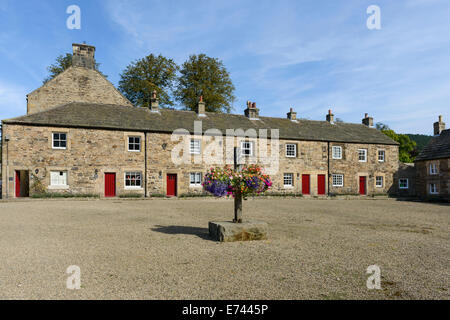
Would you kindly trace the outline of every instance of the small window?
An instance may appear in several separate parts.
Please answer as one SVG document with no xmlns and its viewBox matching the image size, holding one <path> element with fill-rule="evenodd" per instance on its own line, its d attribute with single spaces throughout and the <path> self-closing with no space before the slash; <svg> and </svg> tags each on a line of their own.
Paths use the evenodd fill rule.
<svg viewBox="0 0 450 320">
<path fill-rule="evenodd" d="M 429 167 L 429 171 L 430 175 L 434 175 L 438 174 L 438 170 L 437 165 L 436 163 L 431 163 Z"/>
<path fill-rule="evenodd" d="M 343 175 L 341 174 L 333 174 L 332 177 L 332 181 L 333 187 L 343 187 Z"/>
<path fill-rule="evenodd" d="M 190 186 L 201 186 L 202 180 L 202 173 L 197 172 L 195 173 L 190 173 Z"/>
<path fill-rule="evenodd" d="M 141 138 L 139 137 L 128 137 L 128 151 L 137 152 L 139 152 L 141 149 Z"/>
<path fill-rule="evenodd" d="M 241 144 L 241 155 L 246 157 L 253 156 L 253 142 L 247 141 L 242 141 Z"/>
<path fill-rule="evenodd" d="M 384 184 L 383 177 L 384 176 L 377 176 L 376 179 L 376 187 L 381 188 L 382 188 Z"/>
<path fill-rule="evenodd" d="M 142 177 L 141 172 L 126 172 L 125 175 L 125 188 L 141 188 L 142 186 Z"/>
<path fill-rule="evenodd" d="M 200 154 L 201 152 L 201 145 L 200 140 L 196 140 L 192 139 L 190 142 L 190 153 L 193 154 Z"/>
<path fill-rule="evenodd" d="M 293 187 L 293 173 L 285 173 L 284 176 L 284 180 L 283 182 L 285 187 Z"/>
<path fill-rule="evenodd" d="M 50 185 L 53 186 L 67 186 L 67 171 L 51 171 L 50 174 Z"/>
<path fill-rule="evenodd" d="M 367 162 L 367 149 L 358 149 L 358 158 L 359 162 Z"/>
<path fill-rule="evenodd" d="M 385 151 L 383 150 L 378 150 L 378 161 L 380 162 L 384 162 L 385 160 Z"/>
<path fill-rule="evenodd" d="M 436 194 L 440 193 L 438 191 L 437 185 L 434 183 L 430 183 L 429 186 L 429 193 L 432 194 Z"/>
<path fill-rule="evenodd" d="M 286 157 L 296 157 L 297 155 L 297 145 L 295 144 L 286 144 Z"/>
<path fill-rule="evenodd" d="M 407 189 L 409 188 L 408 183 L 408 179 L 406 178 L 400 178 L 399 181 L 399 189 Z"/>
<path fill-rule="evenodd" d="M 340 146 L 333 146 L 332 149 L 332 158 L 335 159 L 342 159 L 342 147 Z"/>
<path fill-rule="evenodd" d="M 65 133 L 53 133 L 53 138 L 52 145 L 53 149 L 66 149 L 67 147 L 67 134 Z"/>
</svg>

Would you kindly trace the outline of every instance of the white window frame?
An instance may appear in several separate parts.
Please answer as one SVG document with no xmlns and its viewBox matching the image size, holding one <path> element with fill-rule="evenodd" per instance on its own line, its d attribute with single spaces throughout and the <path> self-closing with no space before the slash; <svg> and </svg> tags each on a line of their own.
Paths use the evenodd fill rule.
<svg viewBox="0 0 450 320">
<path fill-rule="evenodd" d="M 284 173 L 283 178 L 283 184 L 285 188 L 293 188 L 294 186 L 294 174 L 292 173 Z M 290 180 L 290 183 L 286 183 L 286 182 Z"/>
<path fill-rule="evenodd" d="M 202 185 L 202 173 L 200 172 L 191 172 L 189 175 L 190 183 L 190 187 L 201 187 Z"/>
<path fill-rule="evenodd" d="M 142 187 L 143 181 L 142 172 L 138 171 L 126 171 L 124 174 L 124 189 L 131 190 L 138 190 L 143 189 L 143 185 Z M 138 179 L 140 181 L 140 185 L 131 185 L 127 186 L 127 175 L 129 175 L 130 177 L 130 182 L 132 181 L 131 176 L 133 176 L 139 175 L 140 177 L 140 179 Z M 134 180 L 136 183 L 137 179 Z"/>
<path fill-rule="evenodd" d="M 51 170 L 50 173 L 50 183 L 49 188 L 52 189 L 61 189 L 68 188 L 68 171 L 66 170 Z M 55 180 L 53 176 L 56 175 L 59 177 L 58 182 L 54 183 Z M 60 181 L 64 181 L 64 183 L 59 183 Z M 61 176 L 64 177 L 66 178 L 61 178 Z"/>
<path fill-rule="evenodd" d="M 409 189 L 409 179 L 407 178 L 399 178 L 399 189 Z M 402 185 L 401 181 L 404 180 L 406 181 L 406 187 L 402 187 Z"/>
<path fill-rule="evenodd" d="M 285 156 L 289 158 L 296 158 L 297 156 L 297 144 L 289 143 L 288 142 L 285 146 Z M 289 150 L 289 147 L 292 147 L 293 145 L 293 149 Z M 293 150 L 293 154 L 289 154 L 289 152 L 292 152 Z"/>
<path fill-rule="evenodd" d="M 338 159 L 336 160 L 342 159 L 342 147 L 340 146 L 332 146 L 332 159 Z M 339 150 L 338 153 L 338 154 L 337 156 L 335 150 Z"/>
<path fill-rule="evenodd" d="M 240 152 L 242 157 L 252 157 L 254 153 L 253 154 L 254 149 L 253 151 L 254 142 L 252 141 L 241 141 L 240 146 L 241 144 L 241 152 Z M 248 150 L 250 151 L 249 154 L 245 154 L 244 151 L 244 150 Z M 249 143 L 249 147 L 244 147 L 245 144 Z"/>
<path fill-rule="evenodd" d="M 332 174 L 332 186 L 335 187 L 343 187 L 344 185 L 344 175 L 342 174 Z M 340 181 L 340 182 L 337 181 L 341 180 Z"/>
<path fill-rule="evenodd" d="M 429 174 L 432 175 L 437 175 L 438 173 L 438 167 L 436 163 L 430 163 L 429 168 Z"/>
<path fill-rule="evenodd" d="M 140 136 L 128 136 L 128 151 L 131 152 L 140 152 L 141 150 L 141 140 L 142 140 Z M 138 150 L 132 149 L 130 149 L 130 145 L 136 146 L 137 145 L 139 146 L 139 148 Z M 135 138 L 136 139 L 139 139 L 139 141 L 137 144 Z M 129 141 L 132 139 L 133 139 L 133 142 Z"/>
<path fill-rule="evenodd" d="M 198 155 L 201 154 L 201 140 L 197 139 L 191 139 L 190 142 L 190 154 Z"/>
<path fill-rule="evenodd" d="M 383 188 L 384 186 L 384 177 L 382 176 L 377 176 L 375 177 L 376 187 L 379 188 Z M 381 178 L 381 186 L 378 182 L 380 181 L 377 179 Z"/>
<path fill-rule="evenodd" d="M 68 140 L 67 137 L 67 133 L 65 132 L 52 132 L 52 149 L 58 149 L 63 150 L 67 149 L 67 144 Z M 59 143 L 63 141 L 65 142 L 65 147 L 55 147 L 55 142 L 58 141 Z M 62 135 L 60 134 L 64 134 L 65 136 L 65 140 L 60 139 L 55 140 L 55 134 Z"/>
<path fill-rule="evenodd" d="M 378 150 L 378 162 L 385 162 L 385 150 Z M 380 155 L 382 155 L 382 159 L 380 159 Z"/>
<path fill-rule="evenodd" d="M 367 149 L 358 149 L 358 161 L 361 162 L 367 162 Z M 361 161 L 361 151 L 363 151 L 364 157 L 363 161 L 362 159 Z"/>
<path fill-rule="evenodd" d="M 438 188 L 436 183 L 430 183 L 429 186 L 429 194 L 439 194 Z M 434 188 L 431 187 L 434 186 Z"/>
</svg>

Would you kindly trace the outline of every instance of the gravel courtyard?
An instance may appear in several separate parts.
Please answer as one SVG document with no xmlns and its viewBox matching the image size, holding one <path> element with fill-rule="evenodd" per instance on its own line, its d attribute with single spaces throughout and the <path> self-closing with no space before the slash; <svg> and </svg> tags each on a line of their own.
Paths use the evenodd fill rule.
<svg viewBox="0 0 450 320">
<path fill-rule="evenodd" d="M 269 222 L 270 239 L 265 241 L 226 243 L 217 243 L 208 238 L 208 220 L 231 220 L 234 202 L 227 200 L 205 199 L 191 200 L 56 200 L 9 202 L 0 202 L 0 299 L 450 299 L 450 205 L 431 204 L 390 200 L 340 200 L 262 199 L 244 201 L 244 217 Z M 81 267 L 81 290 L 66 289 L 66 270 L 71 264 Z M 366 268 L 371 265 L 378 265 L 381 269 L 381 290 L 368 290 Z"/>
</svg>

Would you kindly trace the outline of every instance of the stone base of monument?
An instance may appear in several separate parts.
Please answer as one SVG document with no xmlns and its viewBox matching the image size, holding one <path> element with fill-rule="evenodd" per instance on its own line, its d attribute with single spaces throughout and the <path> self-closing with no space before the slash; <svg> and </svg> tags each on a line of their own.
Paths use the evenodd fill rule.
<svg viewBox="0 0 450 320">
<path fill-rule="evenodd" d="M 268 229 L 268 225 L 266 222 L 258 221 L 245 221 L 241 223 L 225 222 L 209 222 L 209 233 L 212 239 L 216 241 L 225 242 L 241 241 L 262 240 L 267 239 Z"/>
</svg>

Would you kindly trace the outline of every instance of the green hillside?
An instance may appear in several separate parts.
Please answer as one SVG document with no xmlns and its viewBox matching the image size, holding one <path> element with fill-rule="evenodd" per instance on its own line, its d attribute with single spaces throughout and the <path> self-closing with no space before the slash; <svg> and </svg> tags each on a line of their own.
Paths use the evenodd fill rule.
<svg viewBox="0 0 450 320">
<path fill-rule="evenodd" d="M 421 153 L 420 152 L 428 143 L 431 140 L 432 136 L 420 134 L 406 134 L 410 139 L 416 142 L 417 146 L 417 153 Z"/>
</svg>

